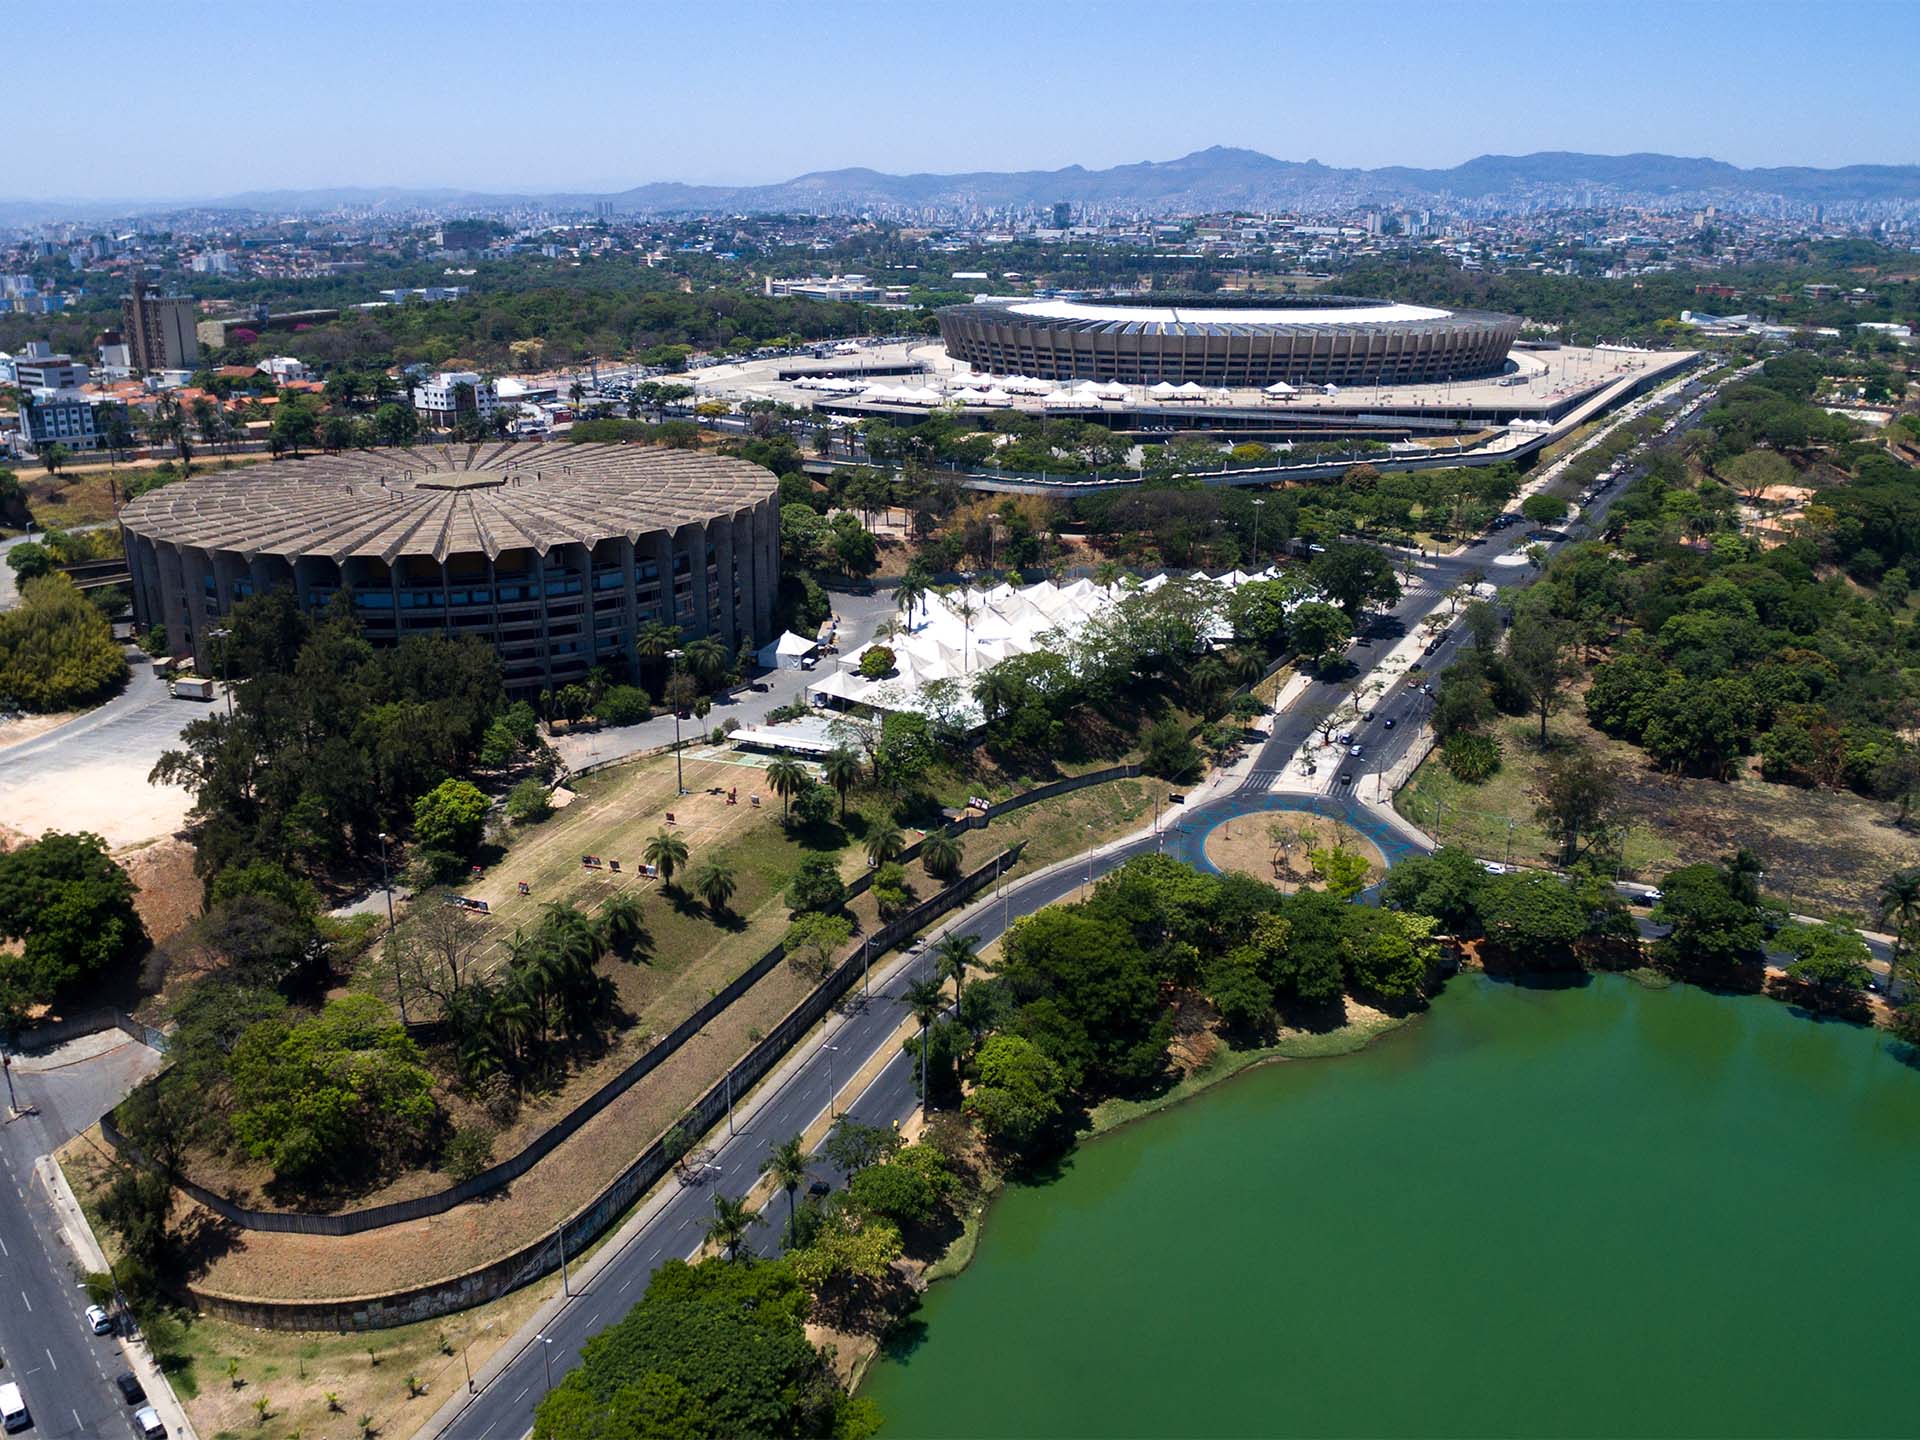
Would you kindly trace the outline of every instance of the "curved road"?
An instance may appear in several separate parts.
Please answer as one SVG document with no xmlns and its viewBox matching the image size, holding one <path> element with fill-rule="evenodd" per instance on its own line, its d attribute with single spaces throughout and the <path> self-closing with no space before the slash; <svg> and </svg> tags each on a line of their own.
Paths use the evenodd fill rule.
<svg viewBox="0 0 1920 1440">
<path fill-rule="evenodd" d="M 660 1263 L 691 1257 L 701 1246 L 715 1191 L 739 1197 L 754 1187 L 762 1161 L 778 1142 L 804 1130 L 826 1115 L 835 1070 L 842 1081 L 888 1047 L 905 1017 L 903 991 L 928 963 L 924 954 L 909 956 L 874 974 L 870 999 L 807 1038 L 736 1121 L 734 1135 L 720 1137 L 703 1184 L 669 1189 L 649 1203 L 592 1265 L 575 1295 L 548 1308 L 475 1378 L 477 1394 L 455 1396 L 419 1433 L 454 1440 L 518 1440 L 531 1428 L 532 1412 L 547 1388 L 575 1364 L 586 1339 L 627 1313 Z M 1521 551 L 1531 542 L 1524 526 L 1516 526 L 1480 544 L 1425 564 L 1394 608 L 1375 618 L 1368 632 L 1389 642 L 1354 647 L 1347 673 L 1334 682 L 1315 679 L 1276 720 L 1273 731 L 1255 750 L 1165 815 L 1160 834 L 1141 832 L 1028 877 L 973 905 L 939 930 L 970 934 L 984 947 L 1014 920 L 1070 896 L 1089 881 L 1157 847 L 1194 861 L 1207 831 L 1221 821 L 1262 809 L 1303 808 L 1341 817 L 1377 841 L 1392 861 L 1428 844 L 1420 832 L 1343 794 L 1316 797 L 1272 792 L 1297 750 L 1383 659 L 1393 639 L 1414 628 L 1471 570 L 1482 569 L 1495 587 L 1522 585 L 1536 573 L 1530 564 L 1495 565 L 1496 556 Z M 878 1075 L 839 1110 L 867 1123 L 883 1125 L 908 1118 L 918 1106 L 912 1064 L 897 1047 Z M 1404 678 L 1378 696 L 1365 765 L 1385 771 L 1412 743 L 1417 723 L 1398 723 L 1391 732 L 1378 724 L 1388 716 L 1416 718 L 1423 698 Z M 1463 641 L 1464 626 L 1454 622 L 1424 657 L 1424 674 L 1438 673 Z M 1585 522 L 1595 525 L 1630 479 L 1626 476 L 1586 511 Z M 778 1211 L 752 1237 L 760 1249 L 776 1247 Z M 816 1156 L 815 1173 L 822 1179 L 839 1179 L 825 1158 Z"/>
</svg>

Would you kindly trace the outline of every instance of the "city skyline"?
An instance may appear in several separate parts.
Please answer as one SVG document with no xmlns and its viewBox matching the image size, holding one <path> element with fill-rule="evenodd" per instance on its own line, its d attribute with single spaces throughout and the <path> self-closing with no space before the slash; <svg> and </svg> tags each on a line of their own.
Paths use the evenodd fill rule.
<svg viewBox="0 0 1920 1440">
<path fill-rule="evenodd" d="M 799 10 L 754 2 L 734 8 L 725 38 L 688 13 L 638 14 L 599 4 L 533 15 L 482 4 L 452 30 L 425 14 L 355 4 L 249 15 L 242 31 L 211 4 L 190 5 L 165 28 L 129 7 L 89 38 L 94 59 L 116 77 L 114 107 L 37 106 L 21 117 L 6 197 L 39 200 L 197 200 L 256 190 L 348 186 L 457 189 L 506 194 L 615 191 L 655 181 L 744 186 L 855 166 L 895 174 L 1109 167 L 1226 144 L 1337 167 L 1451 167 L 1479 155 L 1566 151 L 1707 156 L 1743 167 L 1913 162 L 1920 101 L 1890 90 L 1871 108 L 1859 104 L 1864 57 L 1904 51 L 1920 34 L 1920 11 L 1888 3 L 1818 16 L 1788 5 L 1659 7 L 1640 0 L 1576 9 L 1497 3 L 1439 10 L 1366 3 L 1335 12 L 1253 4 L 1195 7 L 1119 3 L 1031 11 L 990 3 L 898 21 L 872 4 L 843 0 Z M 58 41 L 49 16 L 20 14 L 11 33 L 27 49 Z M 1139 103 L 1142 88 L 1183 99 L 1178 111 Z"/>
</svg>

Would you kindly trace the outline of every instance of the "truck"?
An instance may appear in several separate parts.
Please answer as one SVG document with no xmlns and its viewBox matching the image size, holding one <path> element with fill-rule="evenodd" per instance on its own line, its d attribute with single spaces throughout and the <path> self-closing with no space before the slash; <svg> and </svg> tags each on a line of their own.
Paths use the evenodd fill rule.
<svg viewBox="0 0 1920 1440">
<path fill-rule="evenodd" d="M 189 675 L 179 677 L 172 681 L 169 688 L 172 698 L 211 701 L 214 697 L 214 682 L 209 679 Z"/>
<path fill-rule="evenodd" d="M 0 1424 L 8 1434 L 30 1427 L 31 1419 L 19 1387 L 16 1383 L 0 1384 Z"/>
</svg>

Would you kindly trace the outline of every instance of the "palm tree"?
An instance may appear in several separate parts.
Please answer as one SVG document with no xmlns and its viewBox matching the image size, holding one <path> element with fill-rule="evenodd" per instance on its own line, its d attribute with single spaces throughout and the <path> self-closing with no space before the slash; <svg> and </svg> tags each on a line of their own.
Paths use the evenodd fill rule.
<svg viewBox="0 0 1920 1440">
<path fill-rule="evenodd" d="M 985 717 L 990 723 L 1017 708 L 1024 696 L 1023 686 L 1005 666 L 997 664 L 978 673 L 973 680 L 972 695 Z"/>
<path fill-rule="evenodd" d="M 1894 921 L 1894 946 L 1890 976 L 1900 968 L 1904 955 L 1906 934 L 1920 915 L 1920 869 L 1896 873 L 1882 884 L 1878 898 L 1881 917 Z"/>
<path fill-rule="evenodd" d="M 809 778 L 807 771 L 799 763 L 789 756 L 781 756 L 769 765 L 767 771 L 768 786 L 783 799 L 783 820 L 787 819 L 790 799 L 806 788 Z"/>
<path fill-rule="evenodd" d="M 626 956 L 644 940 L 646 930 L 640 897 L 630 891 L 621 890 L 610 897 L 603 906 L 599 918 L 599 928 L 603 943 L 607 949 Z"/>
<path fill-rule="evenodd" d="M 941 830 L 929 834 L 922 843 L 920 854 L 921 863 L 928 874 L 943 879 L 951 877 L 958 868 L 962 853 L 960 842 L 950 830 Z"/>
<path fill-rule="evenodd" d="M 845 822 L 847 793 L 851 786 L 858 781 L 861 771 L 861 761 L 857 753 L 847 746 L 842 745 L 835 748 L 824 757 L 823 770 L 826 778 L 839 794 L 841 822 Z"/>
<path fill-rule="evenodd" d="M 952 979 L 955 987 L 955 1000 L 957 1005 L 962 993 L 967 970 L 978 963 L 976 941 L 973 935 L 949 932 L 934 951 L 934 962 L 937 974 L 943 979 Z"/>
<path fill-rule="evenodd" d="M 692 877 L 692 886 L 716 916 L 725 911 L 736 889 L 736 880 L 733 868 L 720 861 L 708 859 Z"/>
<path fill-rule="evenodd" d="M 715 1193 L 714 1200 L 714 1215 L 707 1223 L 705 1237 L 708 1242 L 719 1245 L 725 1252 L 730 1261 L 738 1259 L 738 1249 L 748 1229 L 754 1225 L 764 1223 L 764 1217 L 748 1209 L 742 1200 Z"/>
<path fill-rule="evenodd" d="M 871 830 L 865 842 L 865 849 L 870 863 L 876 867 L 898 858 L 905 848 L 904 835 L 898 827 L 890 823 L 882 822 Z"/>
<path fill-rule="evenodd" d="M 796 1134 L 774 1148 L 760 1166 L 760 1174 L 772 1178 L 786 1193 L 789 1203 L 789 1221 L 787 1237 L 790 1244 L 795 1231 L 795 1196 L 798 1188 L 807 1178 L 808 1160 L 802 1136 Z"/>
<path fill-rule="evenodd" d="M 906 615 L 907 629 L 912 630 L 913 613 L 916 606 L 924 607 L 923 603 L 932 590 L 930 578 L 922 562 L 916 558 L 906 568 L 896 593 L 897 606 Z"/>
<path fill-rule="evenodd" d="M 921 1053 L 920 1075 L 921 1102 L 924 1110 L 927 1098 L 929 1038 L 931 1024 L 941 1013 L 945 1005 L 943 989 L 940 981 L 933 979 L 917 979 L 908 984 L 903 1000 L 921 1026 Z"/>
<path fill-rule="evenodd" d="M 680 645 L 682 636 L 678 628 L 662 621 L 654 620 L 642 625 L 636 635 L 635 648 L 638 655 L 644 660 L 660 663 L 666 655 Z"/>
<path fill-rule="evenodd" d="M 670 886 L 675 871 L 686 863 L 689 853 L 686 842 L 670 831 L 659 831 L 649 840 L 643 850 L 643 859 L 658 870 L 663 886 Z"/>
<path fill-rule="evenodd" d="M 682 658 L 685 665 L 706 690 L 711 691 L 724 676 L 728 665 L 728 656 L 724 645 L 712 636 L 703 636 L 687 645 Z"/>
<path fill-rule="evenodd" d="M 1114 587 L 1121 575 L 1121 567 L 1113 560 L 1104 560 L 1095 565 L 1093 577 L 1095 581 L 1111 598 Z"/>
</svg>

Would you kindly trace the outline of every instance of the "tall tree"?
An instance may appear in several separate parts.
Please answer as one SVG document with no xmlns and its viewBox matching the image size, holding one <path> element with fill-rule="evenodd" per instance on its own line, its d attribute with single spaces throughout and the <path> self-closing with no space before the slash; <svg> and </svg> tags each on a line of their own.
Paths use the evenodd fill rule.
<svg viewBox="0 0 1920 1440">
<path fill-rule="evenodd" d="M 796 1202 L 797 1189 L 807 1180 L 809 1161 L 802 1135 L 795 1134 L 772 1149 L 760 1166 L 760 1174 L 769 1178 L 786 1193 L 789 1209 L 786 1241 L 790 1246 L 795 1238 Z"/>
</svg>

